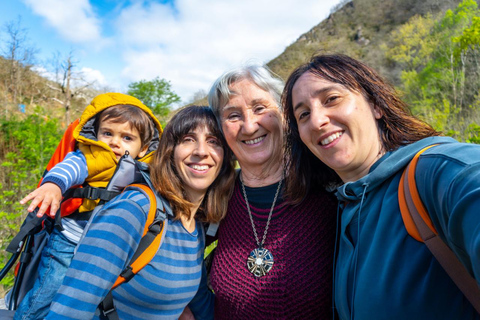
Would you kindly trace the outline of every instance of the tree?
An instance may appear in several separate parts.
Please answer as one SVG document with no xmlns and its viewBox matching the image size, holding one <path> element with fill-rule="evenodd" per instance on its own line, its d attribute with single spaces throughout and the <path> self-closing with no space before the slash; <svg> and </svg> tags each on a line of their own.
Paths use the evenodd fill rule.
<svg viewBox="0 0 480 320">
<path fill-rule="evenodd" d="M 13 103 L 18 103 L 18 99 L 22 94 L 21 89 L 25 79 L 32 73 L 31 68 L 33 65 L 35 55 L 38 51 L 35 47 L 28 45 L 28 33 L 26 29 L 21 26 L 21 19 L 19 16 L 17 20 L 13 20 L 5 23 L 3 30 L 6 36 L 6 41 L 4 42 L 3 55 L 7 61 L 6 70 L 6 76 L 4 80 L 9 93 L 11 94 L 11 99 Z"/>
<path fill-rule="evenodd" d="M 83 93 L 88 88 L 92 86 L 95 82 L 89 82 L 85 80 L 81 72 L 75 71 L 76 67 L 76 60 L 75 62 L 73 51 L 70 51 L 68 55 L 62 59 L 59 53 L 55 53 L 52 62 L 54 70 L 55 80 L 55 86 L 49 85 L 50 88 L 55 91 L 61 92 L 61 98 L 59 99 L 55 97 L 52 99 L 63 105 L 65 110 L 65 122 L 68 126 L 70 122 L 70 116 L 72 100 Z"/>
<path fill-rule="evenodd" d="M 180 101 L 180 97 L 172 91 L 170 83 L 164 79 L 157 77 L 154 79 L 149 81 L 143 80 L 129 84 L 127 93 L 139 99 L 155 113 L 160 118 L 165 118 L 170 112 L 170 107 L 172 104 Z"/>
<path fill-rule="evenodd" d="M 463 0 L 455 10 L 447 10 L 443 16 L 436 19 L 428 15 L 424 17 L 414 17 L 392 34 L 391 46 L 386 56 L 404 68 L 401 75 L 402 83 L 401 89 L 413 112 L 421 116 L 436 128 L 460 139 L 469 139 L 474 122 L 480 120 L 480 114 L 478 110 L 480 95 L 480 35 L 480 22 L 478 18 L 480 14 L 477 3 L 473 0 Z"/>
</svg>

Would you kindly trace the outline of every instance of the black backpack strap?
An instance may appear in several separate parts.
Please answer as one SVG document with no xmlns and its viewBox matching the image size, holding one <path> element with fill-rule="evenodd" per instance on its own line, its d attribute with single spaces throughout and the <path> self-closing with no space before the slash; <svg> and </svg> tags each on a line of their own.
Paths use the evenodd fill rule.
<svg viewBox="0 0 480 320">
<path fill-rule="evenodd" d="M 106 202 L 112 199 L 121 193 L 120 192 L 114 191 L 109 191 L 104 188 L 98 188 L 87 185 L 81 188 L 74 188 L 70 189 L 65 193 L 64 198 L 83 198 L 93 200 L 97 200 L 99 199 Z"/>
<path fill-rule="evenodd" d="M 49 232 L 53 231 L 54 220 L 46 217 L 45 215 L 40 218 L 36 216 L 38 210 L 38 206 L 34 211 L 30 212 L 25 219 L 19 231 L 11 241 L 6 250 L 11 253 L 15 253 L 21 250 L 25 239 L 28 235 L 32 235 L 37 233 L 45 227 L 46 227 Z"/>
<path fill-rule="evenodd" d="M 111 289 L 100 304 L 99 307 L 100 311 L 101 309 L 101 314 L 109 320 L 119 320 L 119 317 L 114 305 L 113 300 L 112 290 Z"/>
</svg>

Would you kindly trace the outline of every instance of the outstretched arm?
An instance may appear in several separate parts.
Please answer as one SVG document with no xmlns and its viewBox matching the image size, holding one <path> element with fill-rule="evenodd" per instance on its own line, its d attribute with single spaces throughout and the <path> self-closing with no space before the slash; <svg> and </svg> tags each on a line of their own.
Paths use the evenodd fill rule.
<svg viewBox="0 0 480 320">
<path fill-rule="evenodd" d="M 28 201 L 33 200 L 32 201 L 27 210 L 31 213 L 41 202 L 42 204 L 37 213 L 38 218 L 39 217 L 43 216 L 50 205 L 50 210 L 47 214 L 53 218 L 59 208 L 62 197 L 66 190 L 74 186 L 83 184 L 88 175 L 88 171 L 85 157 L 81 151 L 77 149 L 77 151 L 68 153 L 64 160 L 53 167 L 43 178 L 42 185 L 20 201 L 21 204 L 26 204 Z"/>
</svg>

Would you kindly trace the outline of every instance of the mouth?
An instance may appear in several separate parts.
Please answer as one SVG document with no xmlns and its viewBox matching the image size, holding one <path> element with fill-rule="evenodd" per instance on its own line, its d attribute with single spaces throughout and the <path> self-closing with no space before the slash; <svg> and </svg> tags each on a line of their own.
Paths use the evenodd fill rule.
<svg viewBox="0 0 480 320">
<path fill-rule="evenodd" d="M 327 145 L 331 143 L 339 138 L 343 135 L 343 132 L 337 132 L 328 136 L 320 141 L 320 144 L 323 146 Z"/>
<path fill-rule="evenodd" d="M 199 172 L 207 172 L 210 167 L 209 165 L 193 164 L 188 164 L 187 166 L 192 169 Z"/>
<path fill-rule="evenodd" d="M 267 135 L 263 135 L 263 136 L 250 140 L 244 140 L 243 142 L 248 145 L 253 145 L 258 143 L 264 140 L 266 136 Z"/>
</svg>

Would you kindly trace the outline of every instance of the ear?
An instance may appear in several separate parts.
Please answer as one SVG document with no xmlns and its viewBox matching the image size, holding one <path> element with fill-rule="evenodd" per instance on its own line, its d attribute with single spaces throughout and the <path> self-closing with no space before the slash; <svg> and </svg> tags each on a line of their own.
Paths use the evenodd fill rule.
<svg viewBox="0 0 480 320">
<path fill-rule="evenodd" d="M 373 112 L 375 119 L 379 120 L 380 119 L 383 117 L 383 114 L 381 110 L 375 105 L 373 107 Z"/>
<path fill-rule="evenodd" d="M 148 150 L 148 143 L 140 152 L 137 157 L 137 158 L 141 158 L 145 156 Z"/>
</svg>

